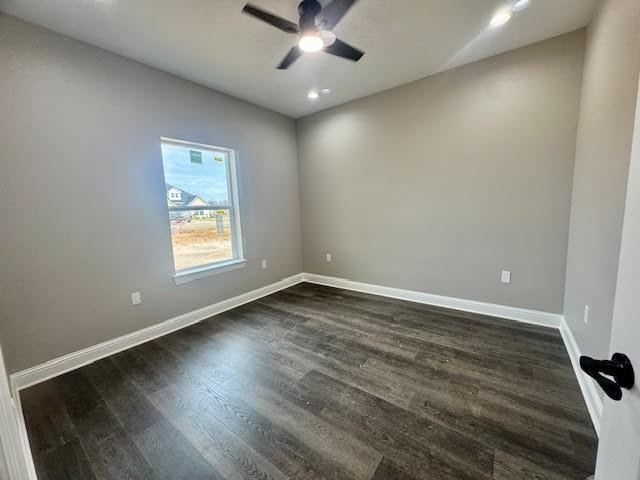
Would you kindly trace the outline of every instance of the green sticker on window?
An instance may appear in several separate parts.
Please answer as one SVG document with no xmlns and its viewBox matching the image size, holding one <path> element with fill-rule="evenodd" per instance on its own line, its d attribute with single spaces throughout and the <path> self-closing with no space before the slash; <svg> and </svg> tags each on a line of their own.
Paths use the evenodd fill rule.
<svg viewBox="0 0 640 480">
<path fill-rule="evenodd" d="M 190 150 L 190 160 L 192 164 L 198 164 L 203 165 L 202 152 L 194 150 Z"/>
<path fill-rule="evenodd" d="M 215 159 L 214 160 L 218 162 L 222 162 L 224 161 L 223 157 L 217 156 L 213 158 Z"/>
</svg>

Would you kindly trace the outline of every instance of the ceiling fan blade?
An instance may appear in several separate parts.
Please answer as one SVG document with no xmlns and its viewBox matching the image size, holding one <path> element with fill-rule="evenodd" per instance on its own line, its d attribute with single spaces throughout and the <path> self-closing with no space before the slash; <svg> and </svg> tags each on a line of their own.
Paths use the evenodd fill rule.
<svg viewBox="0 0 640 480">
<path fill-rule="evenodd" d="M 299 28 L 297 24 L 273 14 L 251 4 L 246 4 L 243 8 L 242 12 L 259 19 L 287 33 L 295 34 L 299 34 Z"/>
<path fill-rule="evenodd" d="M 334 43 L 324 48 L 324 51 L 332 55 L 351 60 L 357 62 L 365 53 L 340 40 L 336 39 Z"/>
<path fill-rule="evenodd" d="M 276 68 L 282 70 L 289 68 L 288 67 L 292 64 L 303 54 L 303 51 L 297 46 L 292 47 L 284 58 Z"/>
<path fill-rule="evenodd" d="M 332 30 L 340 21 L 351 7 L 355 4 L 357 0 L 333 0 L 323 8 L 320 14 L 321 17 L 319 25 L 321 29 L 328 30 Z"/>
</svg>

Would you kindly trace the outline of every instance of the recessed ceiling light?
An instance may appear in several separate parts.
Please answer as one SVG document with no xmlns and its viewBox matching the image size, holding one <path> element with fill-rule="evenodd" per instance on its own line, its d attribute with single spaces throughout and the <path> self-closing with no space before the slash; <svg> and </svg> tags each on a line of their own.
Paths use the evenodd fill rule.
<svg viewBox="0 0 640 480">
<path fill-rule="evenodd" d="M 315 100 L 319 98 L 319 93 L 313 90 L 311 92 L 310 90 L 307 96 L 309 100 Z"/>
<path fill-rule="evenodd" d="M 331 90 L 327 88 L 325 88 L 321 90 L 321 92 L 323 95 L 327 95 L 327 94 L 331 93 Z"/>
<path fill-rule="evenodd" d="M 530 6 L 531 2 L 531 0 L 517 0 L 513 3 L 512 10 L 515 11 L 520 11 Z"/>
<path fill-rule="evenodd" d="M 493 17 L 490 23 L 491 27 L 495 28 L 503 25 L 507 23 L 512 17 L 512 11 L 504 9 L 497 12 Z"/>
<path fill-rule="evenodd" d="M 324 47 L 324 43 L 323 39 L 319 36 L 314 34 L 308 34 L 301 37 L 298 44 L 299 48 L 305 52 L 311 53 L 320 51 Z"/>
</svg>

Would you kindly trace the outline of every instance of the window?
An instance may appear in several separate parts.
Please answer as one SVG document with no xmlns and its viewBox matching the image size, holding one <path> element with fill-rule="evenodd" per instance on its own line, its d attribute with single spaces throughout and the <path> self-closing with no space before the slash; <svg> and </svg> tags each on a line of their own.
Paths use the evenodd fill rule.
<svg viewBox="0 0 640 480">
<path fill-rule="evenodd" d="M 244 265 L 237 194 L 235 152 L 229 149 L 163 138 L 161 142 L 169 220 L 176 284 L 222 271 L 238 268 Z"/>
<path fill-rule="evenodd" d="M 180 200 L 181 198 L 181 196 L 180 191 L 175 188 L 171 188 L 169 191 L 169 199 L 172 200 Z"/>
</svg>

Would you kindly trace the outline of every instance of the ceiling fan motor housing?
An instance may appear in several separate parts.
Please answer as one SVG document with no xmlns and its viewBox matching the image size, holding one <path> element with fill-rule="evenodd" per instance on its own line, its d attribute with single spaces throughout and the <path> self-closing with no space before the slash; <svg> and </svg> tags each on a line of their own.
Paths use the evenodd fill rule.
<svg viewBox="0 0 640 480">
<path fill-rule="evenodd" d="M 321 4 L 316 0 L 304 0 L 298 5 L 298 10 L 300 17 L 299 23 L 300 31 L 303 33 L 316 31 L 317 27 L 315 19 L 322 9 Z"/>
</svg>

